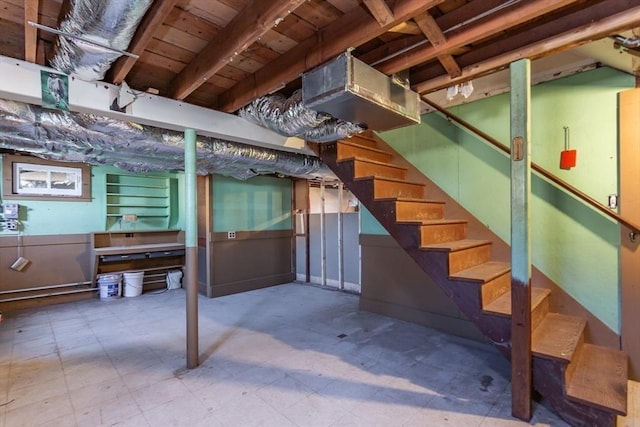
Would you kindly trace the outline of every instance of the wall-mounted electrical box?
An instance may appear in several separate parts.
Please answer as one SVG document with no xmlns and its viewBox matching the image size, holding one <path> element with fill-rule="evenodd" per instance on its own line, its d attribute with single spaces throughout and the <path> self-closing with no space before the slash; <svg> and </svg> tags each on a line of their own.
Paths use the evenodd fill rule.
<svg viewBox="0 0 640 427">
<path fill-rule="evenodd" d="M 19 205 L 15 203 L 4 203 L 3 206 L 3 213 L 4 219 L 8 220 L 11 219 L 18 219 L 19 209 Z"/>
</svg>

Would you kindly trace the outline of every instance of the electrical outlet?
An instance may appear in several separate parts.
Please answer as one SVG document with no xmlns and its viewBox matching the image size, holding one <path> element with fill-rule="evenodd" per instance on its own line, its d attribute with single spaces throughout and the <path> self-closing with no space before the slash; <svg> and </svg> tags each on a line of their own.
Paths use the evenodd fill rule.
<svg viewBox="0 0 640 427">
<path fill-rule="evenodd" d="M 618 197 L 616 194 L 612 194 L 608 196 L 608 207 L 611 209 L 616 209 L 618 205 Z"/>
<path fill-rule="evenodd" d="M 228 239 L 235 239 L 236 237 L 236 232 L 234 231 L 229 231 L 228 234 Z"/>
</svg>

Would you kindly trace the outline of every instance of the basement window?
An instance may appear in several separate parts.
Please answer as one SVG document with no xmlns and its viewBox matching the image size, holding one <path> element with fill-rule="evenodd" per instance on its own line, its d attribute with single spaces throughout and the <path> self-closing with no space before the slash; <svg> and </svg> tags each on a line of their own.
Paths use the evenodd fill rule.
<svg viewBox="0 0 640 427">
<path fill-rule="evenodd" d="M 41 199 L 90 200 L 89 188 L 90 174 L 89 166 L 81 164 L 55 162 L 19 156 L 3 156 L 3 189 L 4 197 L 8 199 L 34 198 Z"/>
</svg>

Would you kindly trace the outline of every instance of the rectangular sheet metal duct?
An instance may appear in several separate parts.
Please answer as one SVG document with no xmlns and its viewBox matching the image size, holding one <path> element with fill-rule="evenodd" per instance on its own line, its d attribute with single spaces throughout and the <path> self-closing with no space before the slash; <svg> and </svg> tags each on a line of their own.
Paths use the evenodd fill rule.
<svg viewBox="0 0 640 427">
<path fill-rule="evenodd" d="M 346 121 L 366 124 L 369 129 L 380 131 L 420 123 L 419 106 L 419 95 L 363 62 L 353 57 L 349 51 L 330 62 L 307 73 L 302 76 L 304 106 Z"/>
</svg>

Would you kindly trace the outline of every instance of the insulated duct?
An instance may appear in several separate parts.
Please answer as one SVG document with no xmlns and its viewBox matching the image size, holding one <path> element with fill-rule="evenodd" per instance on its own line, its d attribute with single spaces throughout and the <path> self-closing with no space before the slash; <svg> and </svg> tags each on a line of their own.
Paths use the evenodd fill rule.
<svg viewBox="0 0 640 427">
<path fill-rule="evenodd" d="M 279 94 L 265 96 L 258 98 L 238 112 L 240 116 L 251 122 L 270 129 L 284 136 L 296 136 L 310 142 L 329 142 L 348 137 L 366 130 L 364 126 L 359 124 L 348 122 L 333 118 L 331 115 L 317 112 L 304 106 L 302 100 L 302 91 L 298 90 L 288 99 Z"/>
<path fill-rule="evenodd" d="M 142 18 L 153 0 L 71 0 L 71 10 L 60 25 L 59 30 L 118 50 L 126 50 Z M 102 80 L 113 62 L 121 55 L 121 54 L 80 40 L 60 35 L 57 39 L 55 54 L 51 61 L 51 66 L 56 69 L 67 74 L 75 73 L 80 79 L 90 81 Z"/>
<path fill-rule="evenodd" d="M 182 170 L 184 166 L 184 141 L 181 133 L 89 114 L 44 109 L 40 107 L 13 101 L 0 100 L 0 149 L 27 153 L 44 159 L 87 163 L 93 165 L 113 165 L 121 169 L 135 173 Z M 263 174 L 279 174 L 304 178 L 333 177 L 327 167 L 316 157 L 264 148 L 213 138 L 199 136 L 197 142 L 197 170 L 199 174 L 215 173 L 240 179 L 244 179 Z"/>
</svg>

